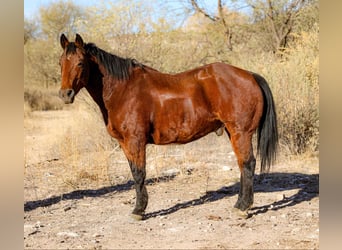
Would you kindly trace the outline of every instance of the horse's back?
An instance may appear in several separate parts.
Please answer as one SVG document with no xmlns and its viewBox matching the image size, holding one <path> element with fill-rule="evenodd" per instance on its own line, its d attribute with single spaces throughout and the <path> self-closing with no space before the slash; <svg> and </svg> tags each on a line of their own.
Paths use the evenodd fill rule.
<svg viewBox="0 0 342 250">
<path fill-rule="evenodd" d="M 215 107 L 219 110 L 235 106 L 239 103 L 243 103 L 245 105 L 254 105 L 258 102 L 262 101 L 262 95 L 260 87 L 254 78 L 251 72 L 245 70 L 225 63 L 213 63 L 198 68 L 193 71 L 195 78 L 195 83 L 202 88 L 208 101 L 210 101 L 211 105 L 216 112 Z"/>
</svg>

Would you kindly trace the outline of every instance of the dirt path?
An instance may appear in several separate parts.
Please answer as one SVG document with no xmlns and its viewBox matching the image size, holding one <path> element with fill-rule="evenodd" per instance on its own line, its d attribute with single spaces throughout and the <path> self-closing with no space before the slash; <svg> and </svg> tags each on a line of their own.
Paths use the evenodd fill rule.
<svg viewBox="0 0 342 250">
<path fill-rule="evenodd" d="M 55 144 L 46 138 L 54 138 L 54 124 L 63 124 L 68 118 L 68 112 L 34 113 L 25 123 L 26 138 L 24 198 L 25 215 L 24 220 L 24 244 L 27 249 L 190 249 L 319 249 L 319 196 L 318 192 L 319 180 L 318 159 L 283 161 L 274 166 L 272 172 L 263 179 L 256 176 L 254 205 L 250 212 L 250 219 L 241 219 L 232 212 L 232 208 L 237 199 L 239 187 L 238 178 L 239 172 L 226 139 L 212 134 L 196 142 L 182 146 L 160 147 L 150 147 L 148 153 L 148 181 L 149 203 L 146 213 L 147 220 L 139 222 L 131 220 L 129 215 L 133 208 L 135 200 L 135 193 L 128 166 L 120 149 L 110 153 L 110 161 L 114 170 L 105 173 L 112 176 L 107 181 L 97 178 L 93 178 L 89 170 L 77 187 L 66 186 L 60 179 L 67 174 L 68 164 L 53 148 Z M 164 168 L 157 168 L 161 163 Z"/>
</svg>

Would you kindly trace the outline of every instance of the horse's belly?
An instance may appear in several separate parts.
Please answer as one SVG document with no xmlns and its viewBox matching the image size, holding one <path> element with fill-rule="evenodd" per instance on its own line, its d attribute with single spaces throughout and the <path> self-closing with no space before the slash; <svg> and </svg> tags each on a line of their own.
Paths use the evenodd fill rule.
<svg viewBox="0 0 342 250">
<path fill-rule="evenodd" d="M 186 143 L 197 139 L 209 133 L 217 130 L 222 124 L 211 111 L 204 96 L 199 93 L 197 95 L 189 96 L 191 95 L 185 96 L 183 92 L 183 95 L 167 95 L 159 96 L 159 103 L 154 105 L 157 107 L 154 113 L 153 126 L 151 132 L 151 136 L 155 144 Z"/>
<path fill-rule="evenodd" d="M 153 140 L 154 144 L 158 144 L 160 145 L 164 144 L 177 143 L 181 143 L 181 144 L 190 142 L 200 138 L 206 135 L 211 132 L 214 132 L 222 126 L 221 122 L 217 120 L 212 121 L 201 121 L 193 122 L 195 121 L 189 122 L 169 121 L 169 124 L 164 121 L 163 125 L 154 128 L 152 135 Z"/>
</svg>

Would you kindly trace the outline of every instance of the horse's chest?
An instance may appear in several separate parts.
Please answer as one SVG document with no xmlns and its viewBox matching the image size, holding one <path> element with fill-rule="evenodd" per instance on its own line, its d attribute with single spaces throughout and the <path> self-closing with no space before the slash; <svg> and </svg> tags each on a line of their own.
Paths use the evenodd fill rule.
<svg viewBox="0 0 342 250">
<path fill-rule="evenodd" d="M 123 139 L 122 138 L 121 132 L 120 134 L 119 132 L 113 125 L 110 121 L 109 121 L 106 127 L 108 132 L 110 135 L 111 136 L 116 139 L 119 140 Z"/>
</svg>

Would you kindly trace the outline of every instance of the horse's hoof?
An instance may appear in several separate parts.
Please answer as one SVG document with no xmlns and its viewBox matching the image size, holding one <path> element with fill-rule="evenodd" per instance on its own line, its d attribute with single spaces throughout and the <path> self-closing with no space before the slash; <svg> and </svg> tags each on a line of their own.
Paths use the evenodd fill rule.
<svg viewBox="0 0 342 250">
<path fill-rule="evenodd" d="M 133 214 L 131 214 L 131 219 L 132 217 L 135 221 L 139 221 L 143 220 L 143 215 Z"/>
<path fill-rule="evenodd" d="M 247 219 L 249 217 L 248 210 L 245 210 L 243 211 L 237 208 L 233 208 L 233 212 L 239 217 L 245 219 Z"/>
</svg>

